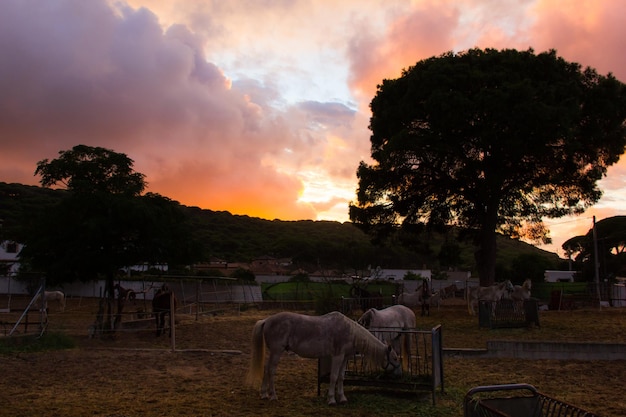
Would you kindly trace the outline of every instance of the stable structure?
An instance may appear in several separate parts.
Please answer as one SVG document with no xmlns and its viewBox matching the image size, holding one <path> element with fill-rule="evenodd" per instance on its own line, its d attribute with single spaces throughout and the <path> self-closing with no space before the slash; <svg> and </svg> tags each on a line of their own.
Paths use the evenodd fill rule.
<svg viewBox="0 0 626 417">
<path fill-rule="evenodd" d="M 348 360 L 345 373 L 344 386 L 365 386 L 397 391 L 431 392 L 433 405 L 435 405 L 437 388 L 444 392 L 443 350 L 442 343 L 442 329 L 440 324 L 430 330 L 419 330 L 415 329 L 405 330 L 382 328 L 370 329 L 381 333 L 390 332 L 397 333 L 410 338 L 411 351 L 408 355 L 408 367 L 404 368 L 401 376 L 395 376 L 380 370 L 372 370 L 368 363 L 364 360 L 363 356 L 358 354 Z M 329 382 L 330 366 L 330 358 L 320 358 L 318 362 L 318 395 L 321 395 L 321 384 Z"/>
</svg>

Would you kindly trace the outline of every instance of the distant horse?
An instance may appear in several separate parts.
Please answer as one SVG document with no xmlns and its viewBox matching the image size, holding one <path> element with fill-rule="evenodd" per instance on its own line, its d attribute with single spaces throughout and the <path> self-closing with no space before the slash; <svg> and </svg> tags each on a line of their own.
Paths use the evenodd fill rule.
<svg viewBox="0 0 626 417">
<path fill-rule="evenodd" d="M 412 293 L 403 292 L 398 298 L 398 304 L 404 305 L 411 308 L 422 307 L 422 315 L 429 314 L 429 308 L 431 303 L 430 299 L 432 295 L 426 282 L 425 283 L 417 287 L 417 289 Z"/>
<path fill-rule="evenodd" d="M 450 285 L 445 287 L 440 290 L 440 293 L 441 299 L 453 298 L 456 296 L 456 292 L 458 291 L 456 284 L 452 284 Z"/>
<path fill-rule="evenodd" d="M 530 279 L 526 279 L 521 286 L 519 285 L 515 285 L 512 291 L 508 293 L 508 297 L 515 301 L 524 301 L 530 299 L 531 293 L 532 282 Z"/>
<path fill-rule="evenodd" d="M 523 311 L 523 302 L 531 298 L 531 292 L 532 282 L 530 279 L 526 279 L 521 286 L 519 285 L 514 285 L 514 289 L 503 296 L 513 301 L 513 305 L 514 311 Z"/>
<path fill-rule="evenodd" d="M 39 304 L 42 308 L 47 309 L 47 305 L 48 301 L 57 301 L 60 306 L 60 311 L 63 312 L 65 308 L 66 304 L 65 296 L 63 292 L 59 291 L 44 291 L 44 302 Z M 40 297 L 40 293 L 36 297 L 36 301 L 38 301 Z"/>
<path fill-rule="evenodd" d="M 170 320 L 170 323 L 173 322 L 174 313 L 176 308 L 177 302 L 176 298 L 171 290 L 165 285 L 160 289 L 158 289 L 152 300 L 152 309 L 156 322 L 156 337 L 160 336 L 164 331 L 165 323 L 165 317 L 168 316 Z M 171 305 L 172 297 L 174 302 L 173 306 Z M 170 337 L 171 335 L 171 324 L 170 326 Z"/>
<path fill-rule="evenodd" d="M 115 284 L 114 289 L 118 290 L 118 299 L 128 301 L 133 301 L 133 303 L 136 299 L 136 294 L 134 290 L 132 289 L 127 289 L 123 287 L 119 284 Z"/>
<path fill-rule="evenodd" d="M 277 399 L 274 383 L 276 368 L 283 352 L 290 351 L 304 358 L 318 358 L 331 357 L 331 368 L 328 395 L 328 405 L 336 405 L 335 390 L 336 388 L 339 403 L 347 402 L 343 387 L 345 368 L 349 357 L 359 352 L 387 371 L 397 371 L 400 367 L 399 359 L 392 347 L 382 342 L 361 325 L 338 312 L 332 312 L 322 316 L 310 316 L 289 312 L 281 312 L 256 322 L 252 334 L 252 345 L 251 362 L 247 378 L 248 384 L 257 385 L 262 375 L 261 398 L 273 400 Z M 269 350 L 269 357 L 266 364 L 265 349 Z"/>
<path fill-rule="evenodd" d="M 441 290 L 434 293 L 430 296 L 428 300 L 428 304 L 431 306 L 436 306 L 438 310 L 442 303 L 442 300 L 446 298 L 442 294 L 442 290 Z"/>
<path fill-rule="evenodd" d="M 417 292 L 411 293 L 404 292 L 398 296 L 398 304 L 400 304 L 409 307 L 417 307 L 421 305 L 422 301 L 421 295 L 419 291 L 415 291 Z"/>
<path fill-rule="evenodd" d="M 403 305 L 395 305 L 379 310 L 372 308 L 368 310 L 358 319 L 358 323 L 366 328 L 381 341 L 390 343 L 397 354 L 401 354 L 403 366 L 404 369 L 408 369 L 410 361 L 410 347 L 411 339 L 409 335 L 400 331 L 403 330 L 415 329 L 416 325 L 416 317 L 413 310 Z"/>
<path fill-rule="evenodd" d="M 468 305 L 468 311 L 471 315 L 475 315 L 475 305 L 477 306 L 480 301 L 487 301 L 495 305 L 495 302 L 500 301 L 507 292 L 513 291 L 513 286 L 510 280 L 508 280 L 486 287 L 479 286 L 479 287 L 468 288 L 468 295 L 467 299 Z"/>
<path fill-rule="evenodd" d="M 357 299 L 360 307 L 363 312 L 370 308 L 381 308 L 383 304 L 382 294 L 380 291 L 377 293 L 372 293 L 364 288 L 362 288 L 354 284 L 350 289 L 350 296 Z"/>
</svg>

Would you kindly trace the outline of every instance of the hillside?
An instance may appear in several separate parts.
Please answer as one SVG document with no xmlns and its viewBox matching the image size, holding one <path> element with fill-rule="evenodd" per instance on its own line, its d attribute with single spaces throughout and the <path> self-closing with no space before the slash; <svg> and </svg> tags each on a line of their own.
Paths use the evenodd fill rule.
<svg viewBox="0 0 626 417">
<path fill-rule="evenodd" d="M 473 247 L 465 242 L 456 241 L 453 234 L 445 235 L 423 231 L 406 240 L 389 242 L 384 246 L 373 245 L 366 234 L 349 222 L 317 221 L 306 220 L 296 221 L 267 220 L 195 207 L 181 206 L 193 221 L 196 234 L 206 247 L 203 261 L 217 258 L 230 262 L 248 262 L 263 255 L 278 258 L 291 258 L 296 266 L 310 270 L 321 268 L 333 268 L 345 271 L 353 271 L 371 266 L 380 266 L 384 268 L 412 268 L 447 269 L 451 267 L 463 270 L 474 270 Z M 64 192 L 34 186 L 0 183 L 0 218 L 3 222 L 0 238 L 20 241 L 22 227 L 39 211 L 57 202 Z M 498 240 L 498 273 L 509 275 L 511 271 L 535 266 L 541 270 L 557 268 L 560 261 L 556 254 L 544 251 L 525 243 L 500 236 Z M 439 255 L 445 242 L 457 251 L 448 265 L 439 261 Z"/>
</svg>

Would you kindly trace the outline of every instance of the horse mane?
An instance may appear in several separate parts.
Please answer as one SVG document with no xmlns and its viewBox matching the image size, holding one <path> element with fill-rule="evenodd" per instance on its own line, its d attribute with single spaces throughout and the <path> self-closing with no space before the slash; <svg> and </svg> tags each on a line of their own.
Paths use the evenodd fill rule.
<svg viewBox="0 0 626 417">
<path fill-rule="evenodd" d="M 386 345 L 377 338 L 367 329 L 355 321 L 350 319 L 345 316 L 342 316 L 344 321 L 349 325 L 349 336 L 353 338 L 354 344 L 358 351 L 365 356 L 372 357 L 381 353 L 382 349 L 386 349 Z"/>
<path fill-rule="evenodd" d="M 370 308 L 358 319 L 358 323 L 362 326 L 367 327 L 371 324 L 372 318 L 372 317 L 375 313 L 376 309 Z"/>
</svg>

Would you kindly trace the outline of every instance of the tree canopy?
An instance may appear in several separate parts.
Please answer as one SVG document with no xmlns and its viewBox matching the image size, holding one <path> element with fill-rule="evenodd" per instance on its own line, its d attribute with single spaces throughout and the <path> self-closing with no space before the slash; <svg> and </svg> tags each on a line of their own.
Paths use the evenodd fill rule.
<svg viewBox="0 0 626 417">
<path fill-rule="evenodd" d="M 77 145 L 70 150 L 60 151 L 58 158 L 51 161 L 47 159 L 38 162 L 35 174 L 41 176 L 41 184 L 45 187 L 50 187 L 59 183 L 69 190 L 79 193 L 86 193 L 103 192 L 111 194 L 122 194 L 132 196 L 138 196 L 144 191 L 146 184 L 144 175 L 133 170 L 134 161 L 124 154 L 100 147 L 92 147 L 84 145 Z"/>
<path fill-rule="evenodd" d="M 602 196 L 596 182 L 606 174 L 607 167 L 617 162 L 626 145 L 626 86 L 610 75 L 601 76 L 593 69 L 567 62 L 551 51 L 535 55 L 534 51 L 473 49 L 457 54 L 451 52 L 424 60 L 405 70 L 399 79 L 383 80 L 371 104 L 372 116 L 370 122 L 372 163 L 361 162 L 357 172 L 359 183 L 356 202 L 350 205 L 350 220 L 374 233 L 417 224 L 458 226 L 474 237 L 476 262 L 482 286 L 495 281 L 496 234 L 501 233 L 510 237 L 549 241 L 549 233 L 541 220 L 582 212 Z"/>
<path fill-rule="evenodd" d="M 596 230 L 596 242 L 594 243 L 593 227 L 584 235 L 572 237 L 563 243 L 562 247 L 577 264 L 577 269 L 581 269 L 588 280 L 594 279 L 595 267 L 595 263 L 594 252 L 596 245 L 598 250 L 598 256 L 600 267 L 600 274 L 605 278 L 614 277 L 618 276 L 622 277 L 626 275 L 626 216 L 616 216 L 600 220 L 595 224 Z"/>
<path fill-rule="evenodd" d="M 58 203 L 41 212 L 29 226 L 21 256 L 32 270 L 45 272 L 49 284 L 56 285 L 77 279 L 88 280 L 102 273 L 107 279 L 107 290 L 111 296 L 114 277 L 119 269 L 143 263 L 154 264 L 164 263 L 175 264 L 188 263 L 199 257 L 201 252 L 200 244 L 194 240 L 189 220 L 177 202 L 153 193 L 141 195 L 146 186 L 143 175 L 132 170 L 133 161 L 125 155 L 106 149 L 79 145 L 68 151 L 62 151 L 59 158 L 51 161 L 43 160 L 38 163 L 36 173 L 42 176 L 41 182 L 45 187 L 62 182 L 68 188 Z"/>
</svg>

